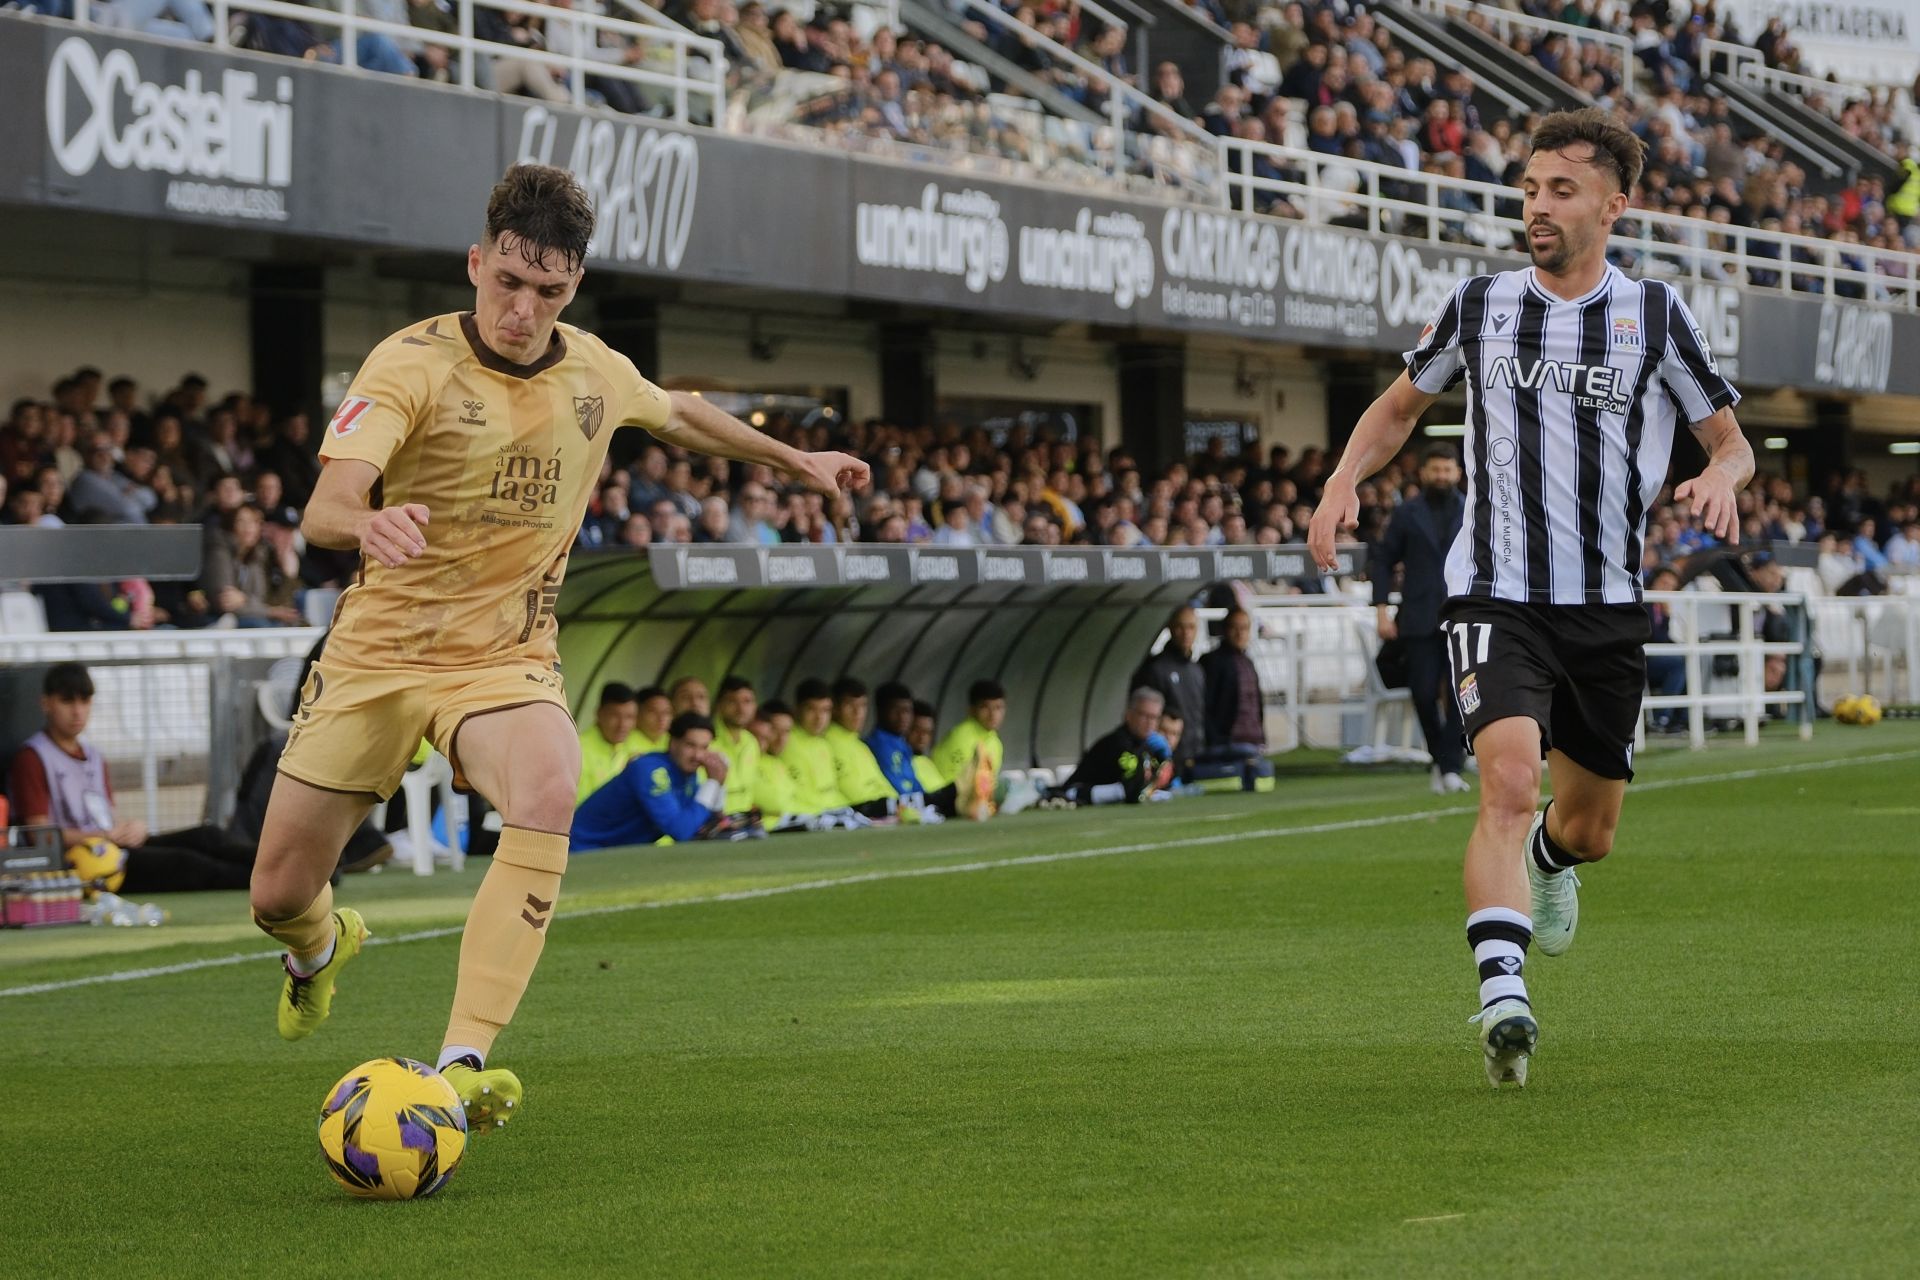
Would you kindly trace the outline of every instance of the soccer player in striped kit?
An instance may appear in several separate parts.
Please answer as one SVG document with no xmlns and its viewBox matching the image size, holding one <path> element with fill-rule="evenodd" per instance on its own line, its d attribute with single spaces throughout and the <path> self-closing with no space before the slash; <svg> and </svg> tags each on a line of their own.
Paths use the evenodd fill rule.
<svg viewBox="0 0 1920 1280">
<path fill-rule="evenodd" d="M 1480 977 L 1480 1033 L 1490 1083 L 1524 1085 L 1539 1032 L 1523 979 L 1528 945 L 1555 956 L 1570 948 L 1578 918 L 1577 869 L 1610 853 L 1632 762 L 1632 738 L 1644 690 L 1648 625 L 1638 577 L 1647 510 L 1666 478 L 1675 422 L 1686 421 L 1711 456 L 1705 469 L 1673 492 L 1720 539 L 1737 537 L 1736 493 L 1753 475 L 1753 456 L 1732 411 L 1740 396 L 1721 375 L 1688 308 L 1669 284 L 1629 279 L 1605 260 L 1608 237 L 1642 168 L 1645 145 L 1598 110 L 1551 114 L 1539 125 L 1521 182 L 1529 268 L 1470 278 L 1457 285 L 1406 357 L 1407 371 L 1364 412 L 1312 519 L 1308 540 L 1319 564 L 1332 568 L 1336 535 L 1357 521 L 1356 485 L 1395 457 L 1436 395 L 1464 377 L 1468 386 L 1466 517 L 1448 555 L 1446 623 L 1455 693 L 1482 778 L 1478 819 L 1465 853 L 1467 933 Z M 1537 813 L 1543 757 L 1555 798 Z"/>
</svg>

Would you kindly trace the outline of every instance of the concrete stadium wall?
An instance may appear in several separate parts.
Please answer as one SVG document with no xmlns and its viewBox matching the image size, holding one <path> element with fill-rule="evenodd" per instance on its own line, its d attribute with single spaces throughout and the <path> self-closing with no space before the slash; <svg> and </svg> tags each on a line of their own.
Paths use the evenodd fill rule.
<svg viewBox="0 0 1920 1280">
<path fill-rule="evenodd" d="M 856 419 L 879 415 L 881 400 L 877 326 L 830 316 L 810 316 L 788 312 L 758 313 L 750 309 L 671 304 L 660 307 L 660 373 L 663 378 L 710 378 L 733 387 L 763 389 L 846 388 L 849 414 Z M 757 359 L 749 348 L 757 327 L 757 335 L 768 342 L 773 358 Z"/>
<path fill-rule="evenodd" d="M 149 393 L 165 392 L 190 370 L 208 378 L 216 395 L 251 385 L 245 267 L 207 259 L 174 257 L 137 233 L 119 238 L 86 236 L 84 252 L 77 250 L 71 230 L 63 237 L 57 220 L 10 215 L 6 237 L 0 237 L 0 314 L 7 316 L 5 353 L 0 358 L 0 404 L 23 396 L 48 397 L 51 382 L 86 364 L 98 367 L 110 378 L 124 373 L 137 379 Z"/>
</svg>

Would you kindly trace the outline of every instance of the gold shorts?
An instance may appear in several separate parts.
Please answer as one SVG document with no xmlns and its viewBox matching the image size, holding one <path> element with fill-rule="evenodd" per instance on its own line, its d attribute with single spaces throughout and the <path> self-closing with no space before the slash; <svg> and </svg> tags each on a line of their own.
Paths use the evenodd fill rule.
<svg viewBox="0 0 1920 1280">
<path fill-rule="evenodd" d="M 561 675 L 554 664 L 516 658 L 496 667 L 468 670 L 398 669 L 377 670 L 331 665 L 323 659 L 311 667 L 278 769 L 295 780 L 323 790 L 390 798 L 424 737 L 454 764 L 456 789 L 472 790 L 460 768 L 455 739 L 463 722 L 477 715 L 540 703 L 552 703 L 570 718 Z"/>
</svg>

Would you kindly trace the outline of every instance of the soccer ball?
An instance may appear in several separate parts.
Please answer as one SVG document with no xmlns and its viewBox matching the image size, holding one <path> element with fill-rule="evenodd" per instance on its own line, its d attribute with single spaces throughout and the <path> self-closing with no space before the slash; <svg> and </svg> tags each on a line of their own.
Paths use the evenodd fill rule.
<svg viewBox="0 0 1920 1280">
<path fill-rule="evenodd" d="M 127 852 L 107 838 L 95 836 L 72 846 L 65 853 L 66 861 L 77 877 L 83 881 L 89 898 L 99 889 L 116 893 L 126 878 Z"/>
<path fill-rule="evenodd" d="M 1882 719 L 1882 710 L 1877 700 L 1870 695 L 1861 694 L 1844 697 L 1835 705 L 1834 714 L 1837 721 L 1844 724 L 1865 726 L 1877 723 Z"/>
<path fill-rule="evenodd" d="M 464 1107 L 454 1088 L 435 1069 L 414 1060 L 392 1057 L 368 1061 L 353 1069 L 328 1091 L 320 1112 L 318 1134 L 322 1155 L 332 1176 L 353 1195 L 365 1198 L 400 1200 L 430 1196 L 442 1188 L 455 1172 L 465 1152 L 468 1134 Z"/>
</svg>

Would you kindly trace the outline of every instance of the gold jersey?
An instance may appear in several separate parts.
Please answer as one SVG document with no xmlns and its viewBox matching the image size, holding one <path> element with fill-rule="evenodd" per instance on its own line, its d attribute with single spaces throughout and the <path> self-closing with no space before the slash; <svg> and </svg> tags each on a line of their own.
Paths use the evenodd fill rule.
<svg viewBox="0 0 1920 1280">
<path fill-rule="evenodd" d="M 392 335 L 371 353 L 325 432 L 318 451 L 324 460 L 359 459 L 381 469 L 377 506 L 419 503 L 429 511 L 425 552 L 395 569 L 363 557 L 360 575 L 339 600 L 325 653 L 329 664 L 353 667 L 476 668 L 515 658 L 550 663 L 556 658 L 554 609 L 570 551 L 598 480 L 613 428 L 630 424 L 656 430 L 666 424 L 670 410 L 667 394 L 640 375 L 628 359 L 581 329 L 560 323 L 547 353 L 530 365 L 513 364 L 484 345 L 469 313 L 438 316 Z"/>
</svg>

